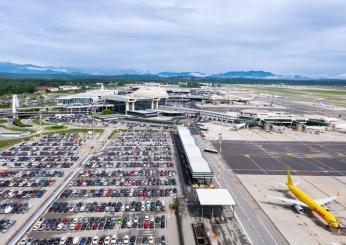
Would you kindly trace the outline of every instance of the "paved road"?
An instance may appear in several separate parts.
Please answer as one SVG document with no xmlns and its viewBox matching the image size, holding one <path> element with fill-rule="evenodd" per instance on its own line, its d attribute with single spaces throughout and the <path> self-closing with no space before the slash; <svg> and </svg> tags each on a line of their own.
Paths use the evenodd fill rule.
<svg viewBox="0 0 346 245">
<path fill-rule="evenodd" d="M 222 163 L 221 166 L 221 188 L 225 188 L 229 190 L 238 205 L 235 210 L 235 214 L 238 220 L 241 224 L 251 243 L 255 245 L 276 245 L 289 244 L 283 236 L 268 218 L 264 212 L 260 208 L 254 199 L 250 195 L 245 188 L 232 171 L 228 170 L 226 164 Z M 216 154 L 210 154 L 206 153 L 205 156 L 216 176 L 218 172 L 218 160 Z M 198 145 L 200 145 L 202 149 L 208 145 L 208 148 L 213 148 L 212 144 L 198 136 L 194 137 Z"/>
</svg>

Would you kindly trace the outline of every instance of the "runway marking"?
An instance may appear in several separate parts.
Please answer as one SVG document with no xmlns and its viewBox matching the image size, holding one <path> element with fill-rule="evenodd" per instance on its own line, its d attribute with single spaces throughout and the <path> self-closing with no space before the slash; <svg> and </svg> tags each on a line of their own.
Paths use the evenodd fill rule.
<svg viewBox="0 0 346 245">
<path fill-rule="evenodd" d="M 312 155 L 308 154 L 307 153 L 306 158 L 311 159 L 313 159 Z"/>
<path fill-rule="evenodd" d="M 304 170 L 296 169 L 292 169 L 291 168 L 292 172 L 301 171 L 307 171 L 311 173 L 346 173 L 346 171 L 328 170 Z M 257 171 L 262 172 L 262 170 L 258 169 L 239 169 L 241 168 L 233 169 L 229 168 L 228 171 Z M 287 170 L 285 169 L 274 169 L 272 170 L 270 169 L 265 170 L 268 172 L 284 172 Z"/>
</svg>

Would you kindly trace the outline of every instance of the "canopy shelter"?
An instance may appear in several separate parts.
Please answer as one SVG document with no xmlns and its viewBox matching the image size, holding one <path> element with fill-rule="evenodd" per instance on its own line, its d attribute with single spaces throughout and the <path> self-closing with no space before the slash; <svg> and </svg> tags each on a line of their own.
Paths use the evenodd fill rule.
<svg viewBox="0 0 346 245">
<path fill-rule="evenodd" d="M 226 189 L 196 189 L 199 204 L 200 204 L 202 211 L 202 218 L 205 210 L 210 211 L 211 209 L 211 218 L 214 218 L 214 212 L 216 209 L 216 212 L 220 214 L 216 216 L 222 216 L 224 206 L 229 206 L 232 210 L 234 216 L 234 208 L 236 204 L 232 196 L 228 190 Z"/>
</svg>

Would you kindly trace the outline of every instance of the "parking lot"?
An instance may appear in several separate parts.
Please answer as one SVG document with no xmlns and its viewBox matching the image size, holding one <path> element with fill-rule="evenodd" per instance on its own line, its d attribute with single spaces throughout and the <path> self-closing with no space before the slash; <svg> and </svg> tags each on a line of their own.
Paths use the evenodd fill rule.
<svg viewBox="0 0 346 245">
<path fill-rule="evenodd" d="M 171 205 L 180 192 L 180 184 L 177 175 L 176 162 L 172 140 L 169 132 L 159 131 L 143 131 L 129 131 L 119 132 L 103 152 L 93 156 L 75 176 L 46 211 L 44 215 L 32 226 L 23 239 L 23 244 L 27 244 L 26 239 L 30 239 L 30 244 L 149 244 L 178 244 L 178 233 L 175 215 L 170 210 Z"/>
<path fill-rule="evenodd" d="M 46 120 L 47 122 L 56 124 L 59 123 L 66 124 L 64 123 L 80 124 L 84 124 L 89 125 L 93 124 L 93 119 L 84 114 L 72 114 L 70 115 L 58 115 L 47 117 Z"/>
<path fill-rule="evenodd" d="M 0 234 L 2 241 L 5 245 L 8 240 L 28 220 L 45 201 L 72 172 L 87 152 L 82 152 L 82 146 L 87 140 L 82 134 L 54 134 L 52 135 L 44 135 L 22 143 L 0 152 Z"/>
</svg>

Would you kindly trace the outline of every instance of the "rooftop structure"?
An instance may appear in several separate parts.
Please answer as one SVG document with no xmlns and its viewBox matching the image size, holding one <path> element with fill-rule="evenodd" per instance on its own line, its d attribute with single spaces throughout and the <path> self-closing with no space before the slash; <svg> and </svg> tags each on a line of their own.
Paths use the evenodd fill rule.
<svg viewBox="0 0 346 245">
<path fill-rule="evenodd" d="M 104 103 L 103 102 L 105 97 L 108 96 L 115 95 L 117 94 L 117 90 L 109 90 L 102 89 L 98 90 L 93 90 L 82 93 L 71 95 L 64 96 L 60 97 L 57 98 L 58 104 L 59 105 L 77 105 L 94 104 L 100 102 Z"/>
<path fill-rule="evenodd" d="M 178 127 L 178 131 L 181 142 L 184 150 L 191 174 L 194 179 L 212 178 L 215 176 L 214 175 L 209 166 L 207 162 L 202 155 L 202 154 L 200 150 L 196 144 L 189 130 L 185 127 Z"/>
<path fill-rule="evenodd" d="M 196 189 L 197 194 L 198 198 L 199 201 L 202 206 L 235 206 L 236 204 L 233 198 L 227 189 Z"/>
<path fill-rule="evenodd" d="M 59 85 L 59 90 L 64 91 L 69 91 L 80 90 L 81 88 L 80 86 L 74 85 L 61 85 L 60 87 Z"/>
<path fill-rule="evenodd" d="M 131 93 L 122 95 L 113 95 L 105 97 L 106 102 L 114 105 L 114 110 L 117 112 L 126 114 L 130 111 L 134 111 L 139 110 L 137 111 L 150 110 L 158 110 L 159 105 L 164 105 L 169 97 L 167 93 L 166 89 L 162 88 L 158 86 L 138 86 L 138 89 Z"/>
<path fill-rule="evenodd" d="M 241 111 L 239 115 L 240 117 L 249 118 L 253 118 L 262 121 L 270 122 L 273 121 L 279 121 L 277 120 L 290 122 L 295 121 L 305 121 L 306 119 L 302 116 L 301 116 L 287 112 L 281 111 L 270 111 L 262 110 L 250 109 L 246 109 Z"/>
</svg>

